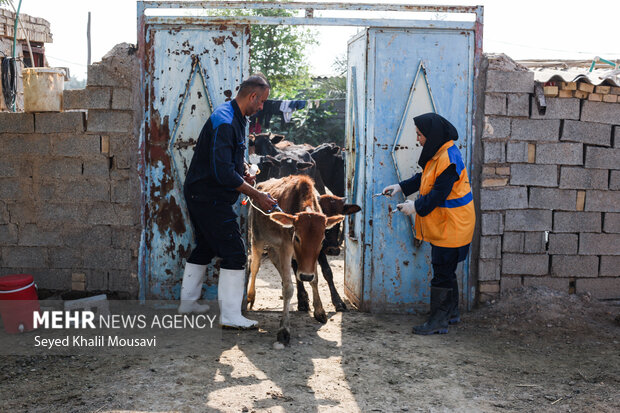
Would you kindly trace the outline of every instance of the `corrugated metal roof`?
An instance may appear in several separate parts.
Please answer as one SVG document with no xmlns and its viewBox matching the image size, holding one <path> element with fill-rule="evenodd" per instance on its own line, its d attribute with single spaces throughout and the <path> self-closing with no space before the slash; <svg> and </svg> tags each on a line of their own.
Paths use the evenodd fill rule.
<svg viewBox="0 0 620 413">
<path fill-rule="evenodd" d="M 607 85 L 620 87 L 620 68 L 616 69 L 607 64 L 597 64 L 592 72 L 589 71 L 592 61 L 518 61 L 518 63 L 526 67 L 530 70 L 534 72 L 536 81 L 544 83 L 551 81 L 576 82 L 577 81 L 589 83 L 596 86 L 601 85 Z"/>
</svg>

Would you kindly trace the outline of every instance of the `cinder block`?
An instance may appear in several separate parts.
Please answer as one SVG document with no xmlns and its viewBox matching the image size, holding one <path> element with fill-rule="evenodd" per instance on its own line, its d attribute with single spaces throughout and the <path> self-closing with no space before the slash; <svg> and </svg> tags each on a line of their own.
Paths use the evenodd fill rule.
<svg viewBox="0 0 620 413">
<path fill-rule="evenodd" d="M 39 226 L 31 224 L 27 224 L 19 226 L 19 246 L 59 246 L 63 245 L 63 240 L 61 235 L 60 228 L 42 228 Z"/>
<path fill-rule="evenodd" d="M 107 87 L 88 87 L 84 89 L 65 90 L 63 94 L 63 105 L 65 109 L 109 109 L 111 100 L 111 88 Z"/>
<path fill-rule="evenodd" d="M 32 192 L 32 180 L 27 178 L 0 178 L 0 198 L 4 201 L 21 201 L 26 199 L 30 199 Z"/>
<path fill-rule="evenodd" d="M 40 289 L 58 290 L 63 291 L 71 288 L 71 270 L 67 269 L 34 268 L 26 269 L 22 271 L 33 275 L 35 282 Z"/>
<path fill-rule="evenodd" d="M 522 277 L 518 276 L 503 276 L 500 281 L 500 285 L 501 293 L 503 294 L 513 289 L 522 288 Z"/>
<path fill-rule="evenodd" d="M 569 278 L 539 277 L 523 277 L 523 286 L 527 288 L 528 287 L 546 287 L 550 289 L 567 293 L 569 292 Z"/>
<path fill-rule="evenodd" d="M 603 231 L 607 233 L 620 233 L 620 213 L 604 213 L 604 220 Z"/>
<path fill-rule="evenodd" d="M 547 231 L 551 230 L 552 222 L 552 211 L 547 209 L 541 210 L 530 209 L 526 210 L 514 210 L 506 211 L 505 222 L 505 231 L 522 231 L 526 232 L 539 231 Z"/>
<path fill-rule="evenodd" d="M 518 209 L 527 208 L 527 188 L 523 187 L 506 187 L 508 188 L 492 189 L 482 189 L 480 192 L 481 204 L 480 206 L 481 210 L 495 210 Z"/>
<path fill-rule="evenodd" d="M 620 256 L 601 256 L 600 267 L 600 276 L 620 277 Z"/>
<path fill-rule="evenodd" d="M 137 202 L 139 191 L 135 191 L 139 188 L 134 187 L 130 179 L 123 179 L 125 180 L 113 181 L 111 183 L 111 201 L 117 203 L 129 203 L 136 199 Z"/>
<path fill-rule="evenodd" d="M 612 143 L 614 148 L 620 148 L 620 126 L 614 126 L 613 129 L 613 141 Z"/>
<path fill-rule="evenodd" d="M 35 114 L 35 130 L 39 133 L 78 133 L 84 131 L 84 112 L 43 112 Z"/>
<path fill-rule="evenodd" d="M 511 140 L 537 141 L 559 141 L 560 120 L 517 119 L 512 119 L 511 124 Z"/>
<path fill-rule="evenodd" d="M 484 152 L 484 163 L 505 163 L 505 144 L 502 142 L 483 142 Z"/>
<path fill-rule="evenodd" d="M 557 167 L 553 165 L 518 164 L 511 164 L 511 170 L 510 185 L 530 185 L 550 187 L 557 187 L 558 183 L 557 174 Z"/>
<path fill-rule="evenodd" d="M 47 252 L 46 248 L 40 247 L 28 247 L 15 246 L 11 247 L 2 247 L 2 259 L 3 267 L 10 268 L 41 268 L 46 267 L 47 257 Z"/>
<path fill-rule="evenodd" d="M 606 191 L 588 190 L 586 193 L 586 203 L 585 210 L 588 211 L 613 212 L 620 212 L 620 191 Z"/>
<path fill-rule="evenodd" d="M 481 229 L 482 235 L 501 235 L 503 232 L 503 216 L 499 213 L 491 213 L 489 214 L 482 214 L 481 219 Z"/>
<path fill-rule="evenodd" d="M 10 217 L 8 209 L 6 203 L 0 201 L 0 224 L 6 224 L 10 222 Z"/>
<path fill-rule="evenodd" d="M 549 233 L 548 253 L 554 255 L 576 255 L 578 251 L 578 234 L 570 234 L 562 233 L 558 234 L 554 233 Z"/>
<path fill-rule="evenodd" d="M 520 94 L 507 94 L 507 101 L 508 104 L 507 109 L 507 115 L 517 117 L 529 117 L 530 108 L 529 99 L 529 94 L 522 93 Z"/>
<path fill-rule="evenodd" d="M 588 146 L 586 149 L 586 156 L 585 167 L 588 168 L 620 170 L 620 148 L 604 148 Z"/>
<path fill-rule="evenodd" d="M 485 115 L 499 115 L 506 116 L 506 94 L 498 93 L 485 93 Z"/>
<path fill-rule="evenodd" d="M 14 224 L 4 224 L 0 226 L 0 245 L 7 246 L 13 246 L 17 245 L 18 241 L 18 227 Z"/>
<path fill-rule="evenodd" d="M 545 254 L 504 254 L 502 258 L 502 274 L 523 275 L 544 275 L 548 274 L 549 260 L 549 256 Z"/>
<path fill-rule="evenodd" d="M 569 190 L 548 188 L 544 188 L 532 187 L 530 190 L 529 208 L 539 208 L 569 211 L 576 211 L 577 192 L 573 190 Z"/>
<path fill-rule="evenodd" d="M 52 152 L 54 155 L 67 156 L 100 155 L 99 137 L 90 135 L 66 135 L 64 136 L 59 136 L 53 137 L 51 141 L 52 145 Z"/>
<path fill-rule="evenodd" d="M 125 249 L 136 250 L 139 248 L 140 244 L 141 231 L 140 228 L 126 227 L 113 227 L 112 230 L 112 244 L 113 248 L 118 249 Z"/>
<path fill-rule="evenodd" d="M 556 277 L 580 277 L 598 277 L 599 259 L 597 256 L 560 255 L 553 255 L 551 261 L 551 274 Z"/>
<path fill-rule="evenodd" d="M 80 227 L 73 225 L 64 229 L 63 232 L 64 245 L 73 248 L 83 248 L 84 246 L 88 246 L 92 248 L 101 248 L 110 247 L 112 244 L 111 237 L 112 231 L 110 226 L 90 226 Z"/>
<path fill-rule="evenodd" d="M 81 253 L 79 250 L 68 248 L 63 247 L 61 248 L 50 248 L 48 251 L 50 259 L 51 268 L 63 268 L 65 269 L 80 268 L 82 262 L 81 257 Z M 84 279 L 80 282 L 84 283 Z"/>
<path fill-rule="evenodd" d="M 507 142 L 507 149 L 506 158 L 507 162 L 512 163 L 528 163 L 528 142 Z"/>
<path fill-rule="evenodd" d="M 50 202 L 45 205 L 45 208 L 41 208 L 38 214 L 38 218 L 42 224 L 70 223 L 74 225 L 84 224 L 86 220 L 86 209 L 71 200 L 71 202 L 63 203 Z"/>
<path fill-rule="evenodd" d="M 503 71 L 489 70 L 487 73 L 487 78 L 486 91 L 489 92 L 525 93 L 533 93 L 534 87 L 534 72 L 528 71 Z"/>
<path fill-rule="evenodd" d="M 109 158 L 105 155 L 101 155 L 101 156 L 89 158 L 83 158 L 83 176 L 86 177 L 105 178 L 109 178 L 110 174 L 109 172 L 110 162 Z"/>
<path fill-rule="evenodd" d="M 0 112 L 0 133 L 32 133 L 35 131 L 34 114 L 29 113 Z"/>
<path fill-rule="evenodd" d="M 480 258 L 487 259 L 497 259 L 501 258 L 501 236 L 481 236 L 480 253 Z"/>
<path fill-rule="evenodd" d="M 87 131 L 97 133 L 125 133 L 132 132 L 133 128 L 133 121 L 132 112 L 121 111 L 92 110 L 94 111 L 89 111 L 89 116 L 87 124 Z"/>
<path fill-rule="evenodd" d="M 104 291 L 109 290 L 108 285 L 108 272 L 104 270 L 87 270 L 86 275 L 86 280 L 85 287 L 87 291 Z"/>
<path fill-rule="evenodd" d="M 87 179 L 89 180 L 67 180 L 59 183 L 59 191 L 56 197 L 59 200 L 73 201 L 79 203 L 98 201 L 110 201 L 110 185 L 109 181 L 105 180 Z"/>
<path fill-rule="evenodd" d="M 610 175 L 609 188 L 611 190 L 620 190 L 620 171 L 610 171 Z"/>
<path fill-rule="evenodd" d="M 62 178 L 69 177 L 76 177 L 82 175 L 82 161 L 78 158 L 57 157 L 53 158 L 46 157 L 39 160 L 38 171 L 41 177 L 47 177 Z"/>
<path fill-rule="evenodd" d="M 539 114 L 537 110 L 532 111 L 531 119 L 564 119 L 579 120 L 580 116 L 580 99 L 570 98 L 546 98 L 547 107 L 544 115 Z M 532 106 L 537 104 L 533 101 Z M 532 96 L 533 100 L 537 97 Z"/>
<path fill-rule="evenodd" d="M 7 177 L 12 177 L 14 178 L 26 176 L 32 176 L 32 160 L 26 159 L 19 157 L 12 157 L 10 158 L 5 158 L 0 161 L 0 178 Z"/>
<path fill-rule="evenodd" d="M 595 122 L 607 124 L 618 125 L 620 124 L 620 105 L 613 103 L 598 102 L 588 101 L 584 101 L 581 112 L 581 121 Z"/>
<path fill-rule="evenodd" d="M 539 164 L 566 165 L 583 165 L 583 145 L 580 143 L 566 143 L 549 143 L 537 144 L 536 149 L 536 163 Z"/>
<path fill-rule="evenodd" d="M 579 252 L 580 255 L 620 255 L 620 234 L 590 233 L 580 233 Z"/>
<path fill-rule="evenodd" d="M 479 259 L 479 267 L 478 265 L 479 272 L 478 277 L 479 281 L 486 281 L 499 280 L 501 276 L 501 260 L 497 259 Z"/>
<path fill-rule="evenodd" d="M 546 243 L 545 232 L 525 232 L 524 248 L 524 252 L 531 254 L 531 253 L 535 254 L 546 253 Z"/>
<path fill-rule="evenodd" d="M 131 89 L 125 88 L 115 88 L 113 91 L 112 105 L 112 109 L 119 110 L 132 110 L 133 101 Z"/>
<path fill-rule="evenodd" d="M 611 125 L 597 123 L 585 122 L 570 120 L 566 120 L 563 126 L 561 140 L 564 141 L 572 141 L 603 146 L 610 146 L 611 134 Z"/>
<path fill-rule="evenodd" d="M 13 157 L 20 155 L 47 155 L 50 151 L 50 137 L 43 135 L 12 135 L 0 133 L 0 154 L 4 154 Z"/>
<path fill-rule="evenodd" d="M 108 248 L 100 248 L 94 249 L 90 248 L 86 248 L 82 251 L 83 257 L 83 264 L 84 268 L 105 270 L 112 269 L 117 269 L 126 270 L 131 268 L 131 250 L 123 250 Z"/>
<path fill-rule="evenodd" d="M 561 167 L 560 182 L 560 188 L 565 189 L 607 189 L 608 181 L 608 171 L 600 169 L 587 169 L 576 167 Z"/>
<path fill-rule="evenodd" d="M 98 202 L 92 204 L 88 212 L 87 223 L 95 225 L 110 225 L 131 226 L 139 223 L 139 216 L 140 212 L 139 207 L 132 205 L 124 205 Z"/>
<path fill-rule="evenodd" d="M 115 154 L 114 157 L 114 166 L 118 169 L 130 169 L 131 167 L 136 165 L 136 162 L 133 162 L 130 154 Z"/>
<path fill-rule="evenodd" d="M 511 121 L 510 118 L 499 117 L 493 116 L 485 116 L 485 122 L 482 139 L 504 139 L 509 137 L 511 129 L 510 128 Z"/>
<path fill-rule="evenodd" d="M 123 84 L 127 82 L 118 76 L 112 68 L 108 68 L 104 63 L 95 63 L 88 66 L 87 73 L 87 86 L 116 86 L 122 84 L 129 86 L 128 84 Z"/>
<path fill-rule="evenodd" d="M 620 278 L 584 278 L 576 280 L 576 292 L 580 294 L 582 293 L 589 292 L 594 297 L 598 299 L 620 299 Z"/>
<path fill-rule="evenodd" d="M 596 212 L 562 212 L 558 211 L 554 213 L 554 220 L 553 231 L 561 233 L 570 233 L 593 232 L 601 232 L 601 228 L 602 218 L 600 213 Z"/>
<path fill-rule="evenodd" d="M 524 253 L 524 247 L 525 233 L 521 232 L 505 232 L 503 236 L 502 249 L 505 252 Z"/>
</svg>

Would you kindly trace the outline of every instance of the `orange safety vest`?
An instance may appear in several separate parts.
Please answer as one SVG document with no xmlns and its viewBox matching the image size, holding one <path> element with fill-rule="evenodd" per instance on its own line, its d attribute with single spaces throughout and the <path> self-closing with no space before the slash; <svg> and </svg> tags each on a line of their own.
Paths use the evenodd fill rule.
<svg viewBox="0 0 620 413">
<path fill-rule="evenodd" d="M 454 145 L 454 141 L 448 141 L 437 152 L 426 164 L 423 170 L 419 192 L 421 196 L 429 193 L 432 189 L 436 179 L 450 164 L 455 164 L 459 180 L 455 182 L 446 201 L 423 218 L 416 213 L 415 222 L 415 237 L 420 240 L 426 241 L 436 246 L 454 248 L 464 246 L 472 242 L 475 223 L 475 213 L 472 193 L 466 169 L 459 149 Z"/>
</svg>

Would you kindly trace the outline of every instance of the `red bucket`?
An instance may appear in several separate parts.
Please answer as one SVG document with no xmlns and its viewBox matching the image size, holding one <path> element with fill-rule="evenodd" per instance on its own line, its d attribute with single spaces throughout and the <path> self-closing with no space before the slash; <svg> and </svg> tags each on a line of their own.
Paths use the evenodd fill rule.
<svg viewBox="0 0 620 413">
<path fill-rule="evenodd" d="M 28 274 L 15 274 L 0 277 L 0 312 L 6 333 L 13 333 L 24 332 L 33 330 L 33 313 L 40 310 L 36 289 L 34 282 L 33 276 Z"/>
</svg>

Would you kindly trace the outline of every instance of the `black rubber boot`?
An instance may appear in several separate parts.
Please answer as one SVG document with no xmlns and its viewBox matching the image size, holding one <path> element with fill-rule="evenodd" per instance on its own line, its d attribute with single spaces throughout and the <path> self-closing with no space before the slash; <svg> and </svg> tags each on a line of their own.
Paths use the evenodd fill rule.
<svg viewBox="0 0 620 413">
<path fill-rule="evenodd" d="M 455 278 L 452 283 L 452 307 L 449 316 L 449 324 L 455 324 L 460 322 L 459 301 L 459 293 L 458 282 Z"/>
<path fill-rule="evenodd" d="M 427 322 L 422 325 L 413 327 L 413 333 L 421 335 L 442 334 L 448 333 L 448 321 L 451 309 L 452 295 L 452 288 L 447 288 L 431 287 L 431 313 Z"/>
</svg>

